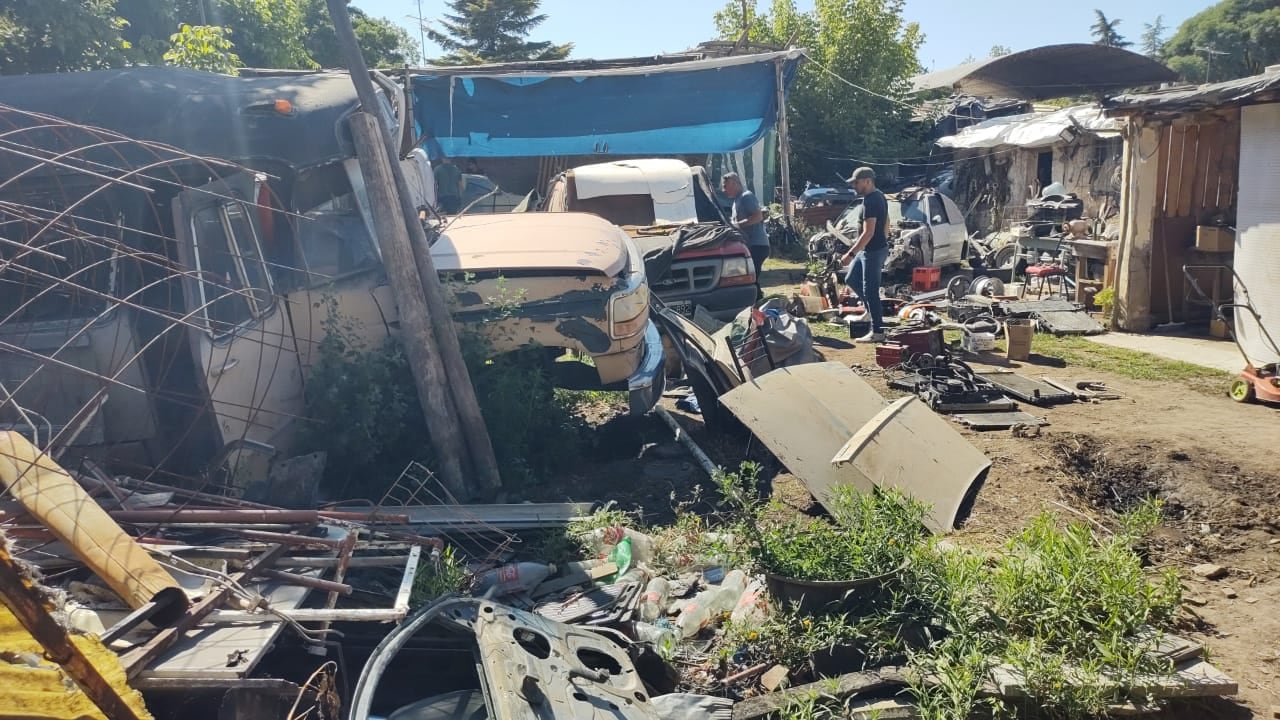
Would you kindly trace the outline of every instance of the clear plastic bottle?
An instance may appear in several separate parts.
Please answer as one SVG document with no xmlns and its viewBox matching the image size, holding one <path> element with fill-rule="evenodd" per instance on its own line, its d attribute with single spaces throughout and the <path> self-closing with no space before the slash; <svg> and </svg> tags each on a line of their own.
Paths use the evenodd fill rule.
<svg viewBox="0 0 1280 720">
<path fill-rule="evenodd" d="M 629 538 L 631 542 L 632 562 L 642 563 L 650 561 L 653 556 L 653 540 L 650 536 L 632 529 L 615 526 L 606 528 L 599 528 L 588 533 L 584 538 L 591 551 L 599 557 L 606 557 L 623 538 Z"/>
<path fill-rule="evenodd" d="M 682 606 L 676 625 L 682 639 L 693 637 L 719 616 L 732 610 L 745 590 L 747 582 L 746 574 L 736 569 L 727 575 L 721 585 L 710 588 L 697 595 Z"/>
<path fill-rule="evenodd" d="M 664 615 L 670 592 L 670 586 L 667 580 L 661 577 L 656 577 L 648 583 L 640 599 L 638 611 L 640 620 L 646 623 L 652 623 Z"/>
<path fill-rule="evenodd" d="M 738 601 L 731 614 L 731 621 L 735 624 L 757 624 L 766 618 L 768 605 L 765 591 L 766 587 L 763 581 L 759 579 L 752 579 Z"/>
<path fill-rule="evenodd" d="M 529 592 L 557 571 L 554 565 L 526 562 L 506 565 L 485 572 L 476 578 L 472 591 L 476 595 L 482 595 L 492 588 L 497 587 L 497 597 L 520 592 Z"/>
<path fill-rule="evenodd" d="M 633 622 L 632 627 L 632 633 L 637 642 L 652 644 L 659 654 L 664 657 L 671 657 L 678 642 L 677 632 L 670 626 L 665 627 L 643 622 Z"/>
</svg>

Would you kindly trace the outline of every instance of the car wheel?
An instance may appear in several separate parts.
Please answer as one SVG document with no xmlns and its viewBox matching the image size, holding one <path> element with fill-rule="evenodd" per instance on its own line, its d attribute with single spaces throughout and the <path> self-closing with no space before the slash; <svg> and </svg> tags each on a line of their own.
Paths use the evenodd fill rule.
<svg viewBox="0 0 1280 720">
<path fill-rule="evenodd" d="M 1001 270 L 1008 270 L 1014 268 L 1016 253 L 1016 248 L 1011 244 L 1002 247 L 997 250 L 994 257 L 994 263 L 996 267 Z"/>
</svg>

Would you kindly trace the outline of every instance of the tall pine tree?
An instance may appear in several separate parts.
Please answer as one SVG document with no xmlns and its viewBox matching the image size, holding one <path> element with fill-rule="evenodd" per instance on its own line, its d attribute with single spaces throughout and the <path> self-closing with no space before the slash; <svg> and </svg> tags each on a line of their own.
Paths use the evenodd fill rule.
<svg viewBox="0 0 1280 720">
<path fill-rule="evenodd" d="M 447 4 L 452 13 L 447 13 L 439 23 L 440 29 L 430 26 L 426 28 L 428 37 L 449 54 L 435 61 L 444 65 L 452 65 L 552 60 L 566 58 L 572 49 L 572 44 L 558 45 L 548 41 L 532 43 L 526 39 L 530 32 L 546 20 L 546 15 L 537 13 L 540 0 L 450 0 Z"/>
</svg>

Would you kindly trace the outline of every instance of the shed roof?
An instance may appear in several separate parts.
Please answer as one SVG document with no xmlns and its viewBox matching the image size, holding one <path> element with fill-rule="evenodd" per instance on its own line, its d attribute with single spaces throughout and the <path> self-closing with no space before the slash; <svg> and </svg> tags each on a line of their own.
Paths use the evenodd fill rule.
<svg viewBox="0 0 1280 720">
<path fill-rule="evenodd" d="M 1044 114 L 1037 113 L 992 119 L 964 129 L 955 135 L 938 140 L 938 144 L 943 147 L 969 149 L 1006 146 L 1028 148 L 1047 147 L 1069 141 L 1072 132 L 1081 132 L 1104 137 L 1118 135 L 1121 128 L 1121 121 L 1115 118 L 1107 117 L 1102 109 L 1096 106 L 1082 105 L 1063 109 Z"/>
<path fill-rule="evenodd" d="M 1135 87 L 1173 81 L 1177 76 L 1171 69 L 1150 58 L 1124 49 L 1085 43 L 1076 43 L 1038 47 L 918 76 L 914 80 L 915 90 L 920 91 L 952 87 L 972 95 L 1005 97 L 1038 100 L 1079 95 L 1104 94 Z"/>
<path fill-rule="evenodd" d="M 1220 107 L 1235 106 L 1280 100 L 1280 70 L 1220 83 L 1197 86 L 1186 86 L 1157 92 L 1122 95 L 1109 99 L 1105 104 L 1110 113 L 1116 115 L 1196 112 Z"/>
</svg>

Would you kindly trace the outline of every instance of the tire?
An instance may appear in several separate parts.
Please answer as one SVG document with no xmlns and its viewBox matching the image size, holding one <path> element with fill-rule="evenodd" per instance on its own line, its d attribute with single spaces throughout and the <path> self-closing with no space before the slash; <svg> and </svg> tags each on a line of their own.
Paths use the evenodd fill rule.
<svg viewBox="0 0 1280 720">
<path fill-rule="evenodd" d="M 995 253 L 993 260 L 996 269 L 1001 270 L 1012 270 L 1015 264 L 1016 248 L 1012 245 L 1005 245 L 998 249 Z"/>
<path fill-rule="evenodd" d="M 1228 395 L 1235 401 L 1241 403 L 1250 403 L 1254 401 L 1256 397 L 1256 389 L 1251 381 L 1242 377 L 1233 380 L 1229 388 Z"/>
</svg>

